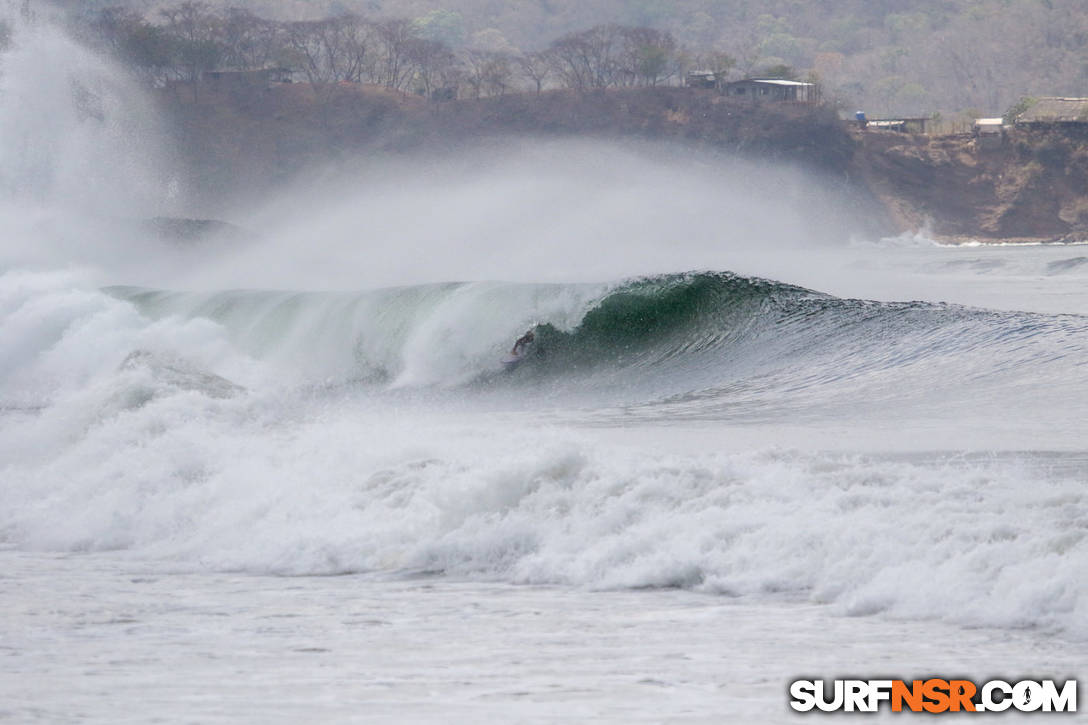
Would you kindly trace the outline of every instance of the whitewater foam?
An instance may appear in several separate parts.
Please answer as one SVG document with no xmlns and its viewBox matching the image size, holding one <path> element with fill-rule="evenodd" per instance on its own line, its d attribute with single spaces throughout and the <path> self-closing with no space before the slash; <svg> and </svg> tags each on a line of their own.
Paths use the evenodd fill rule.
<svg viewBox="0 0 1088 725">
<path fill-rule="evenodd" d="M 431 572 L 491 581 L 566 584 L 596 588 L 683 587 L 733 596 L 773 596 L 827 603 L 846 614 L 886 613 L 976 625 L 1041 626 L 1088 634 L 1084 605 L 1086 572 L 1084 460 L 1033 457 L 904 459 L 777 452 L 687 455 L 641 451 L 622 445 L 597 445 L 568 429 L 537 429 L 526 416 L 419 415 L 325 403 L 285 414 L 284 401 L 225 398 L 185 388 L 99 418 L 40 459 L 7 462 L 1 529 L 5 546 L 50 551 L 120 550 L 173 567 L 292 574 Z"/>
</svg>

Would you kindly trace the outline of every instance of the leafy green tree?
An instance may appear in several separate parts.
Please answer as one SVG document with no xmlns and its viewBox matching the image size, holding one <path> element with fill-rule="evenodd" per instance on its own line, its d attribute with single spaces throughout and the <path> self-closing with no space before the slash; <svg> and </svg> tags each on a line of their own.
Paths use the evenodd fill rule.
<svg viewBox="0 0 1088 725">
<path fill-rule="evenodd" d="M 655 86 L 669 77 L 674 71 L 671 62 L 677 52 L 677 45 L 671 34 L 645 27 L 624 28 L 619 31 L 623 48 L 620 58 L 624 73 L 630 82 L 648 86 Z"/>
<path fill-rule="evenodd" d="M 512 45 L 502 32 L 495 28 L 486 28 L 473 34 L 469 46 L 473 49 L 499 53 L 516 54 L 519 50 Z"/>
<path fill-rule="evenodd" d="M 804 47 L 801 40 L 787 33 L 773 33 L 765 38 L 758 46 L 761 54 L 765 56 L 781 57 L 793 62 L 799 61 L 805 54 Z"/>
<path fill-rule="evenodd" d="M 413 21 L 416 34 L 421 38 L 442 43 L 450 47 L 458 47 L 464 43 L 466 36 L 465 24 L 462 16 L 459 12 L 443 9 L 435 9 Z"/>
<path fill-rule="evenodd" d="M 697 61 L 700 67 L 713 73 L 717 84 L 721 84 L 729 75 L 737 65 L 737 59 L 730 54 L 723 51 L 713 51 L 699 57 Z"/>
<path fill-rule="evenodd" d="M 786 64 L 780 63 L 776 63 L 765 68 L 758 74 L 762 77 L 769 79 L 797 80 L 799 76 L 796 70 L 792 67 Z"/>
<path fill-rule="evenodd" d="M 1003 122 L 1006 124 L 1014 124 L 1018 117 L 1024 113 L 1037 103 L 1039 99 L 1032 97 L 1022 97 L 1012 106 L 1007 110 L 1003 116 Z"/>
<path fill-rule="evenodd" d="M 895 13 L 887 15 L 884 20 L 884 26 L 889 33 L 891 42 L 898 43 L 908 38 L 913 37 L 928 30 L 930 26 L 929 16 L 921 11 L 914 13 Z"/>
</svg>

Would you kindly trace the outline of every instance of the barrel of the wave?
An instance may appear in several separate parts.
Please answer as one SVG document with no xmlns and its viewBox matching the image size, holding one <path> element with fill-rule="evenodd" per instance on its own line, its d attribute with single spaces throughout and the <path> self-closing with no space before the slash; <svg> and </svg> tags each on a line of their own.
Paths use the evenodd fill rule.
<svg viewBox="0 0 1088 725">
<path fill-rule="evenodd" d="M 516 340 L 510 352 L 501 360 L 504 370 L 511 371 L 523 362 L 535 345 L 535 333 L 531 327 L 527 332 Z"/>
</svg>

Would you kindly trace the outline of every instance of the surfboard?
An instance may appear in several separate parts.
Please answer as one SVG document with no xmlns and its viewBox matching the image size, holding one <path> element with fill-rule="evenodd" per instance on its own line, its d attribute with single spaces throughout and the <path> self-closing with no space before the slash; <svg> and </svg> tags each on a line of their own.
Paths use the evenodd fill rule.
<svg viewBox="0 0 1088 725">
<path fill-rule="evenodd" d="M 504 370 L 511 370 L 523 361 L 525 356 L 521 355 L 509 354 L 501 360 Z"/>
</svg>

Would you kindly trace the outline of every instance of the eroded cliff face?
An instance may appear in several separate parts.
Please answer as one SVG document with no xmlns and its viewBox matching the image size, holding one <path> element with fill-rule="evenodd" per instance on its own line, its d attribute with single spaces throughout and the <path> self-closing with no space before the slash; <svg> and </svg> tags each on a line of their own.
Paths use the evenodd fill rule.
<svg viewBox="0 0 1088 725">
<path fill-rule="evenodd" d="M 917 136 L 883 131 L 856 133 L 859 146 L 854 161 L 857 176 L 883 204 L 895 226 L 903 230 L 925 230 L 945 241 L 1069 242 L 1088 241 L 1088 129 L 1011 129 L 1000 137 L 976 137 L 969 134 L 937 137 Z"/>
</svg>

